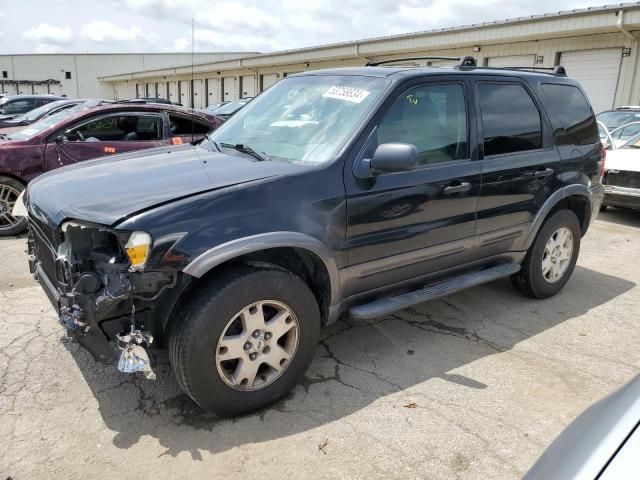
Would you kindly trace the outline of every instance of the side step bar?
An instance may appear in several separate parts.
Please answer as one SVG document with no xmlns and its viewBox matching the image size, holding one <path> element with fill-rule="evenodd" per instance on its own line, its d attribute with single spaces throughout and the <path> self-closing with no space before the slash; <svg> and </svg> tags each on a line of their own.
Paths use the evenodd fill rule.
<svg viewBox="0 0 640 480">
<path fill-rule="evenodd" d="M 368 303 L 354 307 L 350 311 L 351 317 L 358 320 L 366 320 L 382 316 L 428 301 L 454 293 L 465 289 L 510 276 L 520 271 L 520 265 L 515 263 L 508 263 L 483 270 L 463 274 L 437 283 L 431 284 L 409 292 L 378 299 Z"/>
</svg>

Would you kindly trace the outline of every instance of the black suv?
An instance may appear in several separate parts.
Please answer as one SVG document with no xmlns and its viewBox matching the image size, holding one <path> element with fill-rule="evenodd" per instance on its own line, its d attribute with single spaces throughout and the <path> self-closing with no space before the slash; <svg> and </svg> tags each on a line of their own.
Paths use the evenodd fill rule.
<svg viewBox="0 0 640 480">
<path fill-rule="evenodd" d="M 592 110 L 580 86 L 558 69 L 549 73 L 477 67 L 469 57 L 456 68 L 367 67 L 324 70 L 288 77 L 264 92 L 199 144 L 167 147 L 86 162 L 41 176 L 31 183 L 17 210 L 28 212 L 30 265 L 70 334 L 101 359 L 109 359 L 120 348 L 119 369 L 125 372 L 141 371 L 152 379 L 147 347 L 167 348 L 180 385 L 201 406 L 222 415 L 236 415 L 262 407 L 284 396 L 301 377 L 313 358 L 321 327 L 335 321 L 342 314 L 366 320 L 498 278 L 511 277 L 517 290 L 539 299 L 559 293 L 573 272 L 582 238 L 602 204 L 604 153 Z"/>
</svg>

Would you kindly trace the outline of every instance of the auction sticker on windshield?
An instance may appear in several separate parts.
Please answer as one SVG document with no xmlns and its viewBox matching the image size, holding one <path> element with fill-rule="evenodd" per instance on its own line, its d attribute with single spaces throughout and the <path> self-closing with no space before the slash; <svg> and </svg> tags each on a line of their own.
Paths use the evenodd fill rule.
<svg viewBox="0 0 640 480">
<path fill-rule="evenodd" d="M 322 95 L 324 97 L 337 99 L 351 102 L 356 103 L 360 103 L 371 93 L 363 89 L 353 87 L 333 86 L 329 90 Z"/>
</svg>

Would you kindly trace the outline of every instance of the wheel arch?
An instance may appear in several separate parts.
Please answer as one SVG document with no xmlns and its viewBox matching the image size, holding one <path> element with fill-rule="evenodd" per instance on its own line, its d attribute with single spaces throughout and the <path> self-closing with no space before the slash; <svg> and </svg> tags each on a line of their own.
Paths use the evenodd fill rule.
<svg viewBox="0 0 640 480">
<path fill-rule="evenodd" d="M 237 239 L 212 248 L 203 253 L 190 262 L 183 270 L 184 273 L 201 281 L 237 262 L 260 265 L 273 265 L 292 272 L 308 284 L 318 301 L 324 321 L 328 318 L 330 306 L 336 304 L 339 299 L 340 284 L 338 269 L 334 258 L 329 249 L 317 239 L 305 234 L 294 232 L 271 232 Z"/>
<path fill-rule="evenodd" d="M 549 217 L 559 210 L 564 209 L 569 209 L 575 213 L 580 224 L 582 235 L 586 234 L 591 222 L 592 212 L 592 194 L 588 186 L 576 184 L 565 187 L 553 193 L 547 200 L 537 214 L 526 242 L 525 249 L 530 248 L 537 234 L 544 223 Z"/>
</svg>

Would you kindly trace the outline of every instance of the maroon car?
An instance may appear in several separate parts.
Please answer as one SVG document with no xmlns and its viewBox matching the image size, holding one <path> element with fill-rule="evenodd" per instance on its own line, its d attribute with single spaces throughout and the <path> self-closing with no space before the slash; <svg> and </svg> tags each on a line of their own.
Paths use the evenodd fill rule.
<svg viewBox="0 0 640 480">
<path fill-rule="evenodd" d="M 138 150 L 197 141 L 203 138 L 205 134 L 219 126 L 223 120 L 208 113 L 166 104 L 107 103 L 96 106 L 88 107 L 80 105 L 69 111 L 63 111 L 35 123 L 19 131 L 0 138 L 0 237 L 20 233 L 26 226 L 26 220 L 12 217 L 11 212 L 17 198 L 28 182 L 40 174 L 66 165 L 93 158 Z"/>
</svg>

